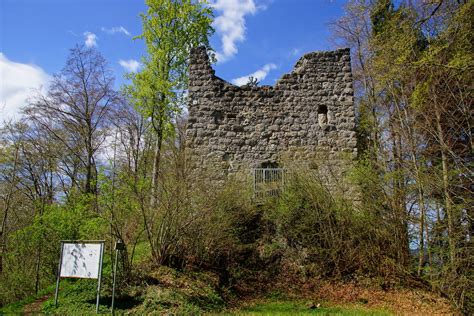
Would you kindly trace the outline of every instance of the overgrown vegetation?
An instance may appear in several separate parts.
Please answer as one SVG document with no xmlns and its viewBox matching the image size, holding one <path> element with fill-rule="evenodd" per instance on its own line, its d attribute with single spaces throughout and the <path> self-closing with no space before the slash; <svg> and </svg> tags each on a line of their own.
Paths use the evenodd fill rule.
<svg viewBox="0 0 474 316">
<path fill-rule="evenodd" d="M 211 180 L 215 171 L 191 170 L 185 146 L 185 119 L 178 110 L 185 102 L 187 56 L 192 45 L 206 44 L 211 31 L 211 11 L 201 3 L 185 0 L 149 0 L 149 11 L 143 15 L 144 31 L 142 37 L 149 47 L 143 71 L 129 76 L 133 84 L 119 92 L 113 90 L 113 78 L 99 52 L 81 47 L 74 47 L 64 69 L 55 77 L 46 96 L 38 95 L 24 109 L 25 121 L 3 124 L 0 137 L 0 208 L 2 219 L 0 246 L 0 306 L 50 293 L 55 280 L 60 239 L 106 239 L 106 252 L 102 310 L 107 310 L 111 293 L 111 256 L 114 241 L 122 241 L 127 249 L 120 254 L 118 308 L 132 313 L 167 312 L 181 314 L 220 311 L 239 298 L 265 293 L 278 284 L 284 290 L 328 279 L 374 285 L 386 291 L 401 286 L 431 289 L 447 295 L 460 312 L 468 313 L 474 309 L 472 234 L 474 229 L 472 190 L 472 25 L 473 1 L 435 1 L 394 5 L 390 0 L 350 0 L 344 17 L 334 24 L 337 39 L 352 47 L 359 119 L 359 158 L 347 180 L 358 190 L 354 197 L 327 188 L 317 173 L 287 167 L 288 177 L 280 196 L 256 203 L 246 176 L 230 177 L 225 184 Z M 63 282 L 59 309 L 54 309 L 51 297 L 42 307 L 46 313 L 93 309 L 95 288 L 86 280 Z M 249 309 L 252 314 L 271 309 L 284 312 L 292 303 Z M 170 25 L 156 25 L 156 14 Z M 18 304 L 7 307 L 6 312 L 21 308 Z M 121 298 L 134 304 L 120 306 Z"/>
<path fill-rule="evenodd" d="M 372 205 L 380 217 L 392 218 L 395 261 L 401 269 L 417 275 L 438 291 L 448 294 L 457 307 L 467 313 L 474 310 L 472 237 L 473 233 L 472 122 L 473 41 L 472 22 L 474 2 L 442 0 L 419 2 L 407 2 L 354 0 L 347 4 L 345 17 L 333 24 L 338 43 L 352 48 L 354 72 L 359 116 L 360 160 L 363 195 L 362 206 Z M 412 261 L 414 252 L 418 258 L 416 263 Z"/>
</svg>

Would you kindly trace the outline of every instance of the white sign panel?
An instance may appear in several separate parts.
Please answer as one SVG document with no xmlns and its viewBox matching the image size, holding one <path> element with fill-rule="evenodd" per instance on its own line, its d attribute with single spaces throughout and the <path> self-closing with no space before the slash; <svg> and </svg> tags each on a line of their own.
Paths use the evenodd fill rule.
<svg viewBox="0 0 474 316">
<path fill-rule="evenodd" d="M 95 279 L 99 278 L 101 251 L 102 243 L 63 243 L 61 267 L 60 268 L 60 277 L 90 278 Z"/>
</svg>

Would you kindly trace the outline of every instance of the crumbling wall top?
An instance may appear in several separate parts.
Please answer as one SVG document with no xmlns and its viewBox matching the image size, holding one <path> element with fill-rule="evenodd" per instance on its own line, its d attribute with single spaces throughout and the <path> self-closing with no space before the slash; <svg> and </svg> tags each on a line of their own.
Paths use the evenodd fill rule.
<svg viewBox="0 0 474 316">
<path fill-rule="evenodd" d="M 258 87 L 246 85 L 238 87 L 216 76 L 204 47 L 199 47 L 192 50 L 189 71 L 189 115 L 187 135 L 188 146 L 193 152 L 200 167 L 211 165 L 224 170 L 236 170 L 247 167 L 255 167 L 278 163 L 284 155 L 294 160 L 308 161 L 322 153 L 327 153 L 326 161 L 330 160 L 337 161 L 340 153 L 347 153 L 353 157 L 357 154 L 352 79 L 349 49 L 341 49 L 333 51 L 308 53 L 300 58 L 291 72 L 283 75 L 273 86 L 264 86 Z M 344 170 L 342 166 L 339 171 Z"/>
</svg>

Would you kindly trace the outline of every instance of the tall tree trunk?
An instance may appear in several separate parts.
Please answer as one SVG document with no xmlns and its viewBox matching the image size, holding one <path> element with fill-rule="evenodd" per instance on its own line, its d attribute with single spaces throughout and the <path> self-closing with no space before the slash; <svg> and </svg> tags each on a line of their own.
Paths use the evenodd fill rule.
<svg viewBox="0 0 474 316">
<path fill-rule="evenodd" d="M 40 285 L 40 274 L 41 260 L 43 241 L 44 237 L 42 232 L 38 242 L 37 254 L 35 268 L 35 294 L 37 295 L 39 291 Z M 42 217 L 44 213 L 45 209 L 45 201 L 42 196 L 40 198 L 41 203 L 41 207 L 39 210 L 39 215 L 40 217 L 39 222 L 41 228 L 43 225 L 43 219 Z"/>
<path fill-rule="evenodd" d="M 18 165 L 19 150 L 19 146 L 16 146 L 15 150 L 14 163 L 12 173 L 12 177 L 9 188 L 6 198 L 4 211 L 0 233 L 0 275 L 3 271 L 3 258 L 6 252 L 7 247 L 6 224 L 7 226 L 8 215 L 11 204 L 12 197 L 16 179 L 16 172 Z"/>
<path fill-rule="evenodd" d="M 441 124 L 441 115 L 438 108 L 435 106 L 436 125 L 437 133 L 438 140 L 440 144 L 441 157 L 442 161 L 442 172 L 444 200 L 445 206 L 445 210 L 447 217 L 448 225 L 448 238 L 450 258 L 450 263 L 453 265 L 455 261 L 456 253 L 456 244 L 454 217 L 451 196 L 449 190 L 449 173 L 448 160 L 446 152 L 446 147 L 444 133 Z"/>
<path fill-rule="evenodd" d="M 425 204 L 423 190 L 420 184 L 417 184 L 418 198 L 418 202 L 420 215 L 419 220 L 419 244 L 418 263 L 417 276 L 421 276 L 423 270 L 424 262 L 424 253 L 425 245 L 424 241 L 425 221 Z M 418 182 L 419 180 L 420 179 L 415 180 Z"/>
<path fill-rule="evenodd" d="M 37 255 L 35 267 L 35 294 L 37 295 L 39 291 L 40 283 L 40 270 L 41 264 L 42 244 L 42 239 L 40 239 L 39 242 L 37 251 Z"/>
<path fill-rule="evenodd" d="M 393 123 L 390 123 L 390 133 L 393 135 L 392 140 L 395 175 L 394 184 L 395 194 L 394 192 L 393 207 L 395 211 L 395 215 L 396 231 L 400 242 L 398 249 L 398 259 L 402 266 L 407 266 L 409 262 L 408 238 L 408 234 L 406 218 L 406 209 L 404 191 L 405 191 L 403 179 L 400 179 L 400 176 L 402 168 L 401 145 L 401 141 L 399 133 L 394 130 Z"/>
<path fill-rule="evenodd" d="M 154 158 L 153 162 L 151 190 L 150 205 L 151 208 L 155 208 L 157 203 L 158 186 L 159 178 L 159 172 L 161 156 L 162 139 L 161 135 L 158 135 L 156 141 L 155 145 Z"/>
<path fill-rule="evenodd" d="M 410 156 L 414 171 L 414 176 L 416 183 L 416 187 L 418 199 L 419 217 L 419 227 L 418 240 L 419 238 L 418 264 L 417 275 L 421 276 L 424 264 L 425 234 L 424 236 L 425 230 L 426 206 L 424 192 L 422 174 L 420 168 L 420 163 L 417 156 L 417 147 L 415 141 L 415 134 L 409 118 L 409 114 L 406 107 L 409 103 L 408 99 L 404 98 L 405 107 L 401 107 L 399 103 L 395 102 L 401 130 L 408 142 L 409 146 Z M 396 99 L 396 95 L 393 93 L 394 99 Z"/>
<path fill-rule="evenodd" d="M 152 175 L 150 206 L 151 208 L 155 208 L 157 204 L 158 187 L 160 167 L 161 153 L 164 132 L 164 115 L 165 115 L 163 107 L 159 108 L 152 111 L 158 111 L 157 117 L 152 116 L 152 125 L 154 130 L 156 134 L 156 139 L 154 157 Z M 162 104 L 167 100 L 163 94 L 158 95 L 159 100 L 159 104 Z"/>
</svg>

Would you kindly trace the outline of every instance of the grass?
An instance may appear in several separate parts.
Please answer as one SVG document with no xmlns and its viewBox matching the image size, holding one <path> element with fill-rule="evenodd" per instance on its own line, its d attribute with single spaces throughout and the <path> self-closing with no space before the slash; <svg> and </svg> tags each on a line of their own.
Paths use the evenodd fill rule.
<svg viewBox="0 0 474 316">
<path fill-rule="evenodd" d="M 311 308 L 307 301 L 289 298 L 282 292 L 270 292 L 267 296 L 237 310 L 218 312 L 224 308 L 224 302 L 209 285 L 210 281 L 206 275 L 197 273 L 183 274 L 170 269 L 162 268 L 156 276 L 160 285 L 149 285 L 144 293 L 137 293 L 133 296 L 125 295 L 116 298 L 116 313 L 146 314 L 153 313 L 159 314 L 192 315 L 209 314 L 216 315 L 351 315 L 390 315 L 388 311 L 367 308 L 361 305 L 336 305 L 324 302 L 317 308 Z M 37 296 L 7 306 L 0 310 L 0 314 L 22 314 L 26 305 L 47 294 L 51 294 L 48 300 L 41 304 L 41 309 L 37 312 L 56 314 L 79 315 L 95 315 L 95 309 L 97 280 L 61 280 L 61 287 L 58 306 L 54 307 L 54 286 L 48 288 Z M 99 313 L 110 313 L 111 301 L 109 289 L 104 288 L 101 293 Z"/>
<path fill-rule="evenodd" d="M 30 304 L 37 302 L 48 295 L 48 299 L 38 305 L 38 312 L 57 314 L 95 314 L 96 306 L 97 284 L 97 280 L 85 279 L 61 279 L 58 302 L 58 307 L 54 307 L 54 295 L 56 284 L 55 282 L 35 295 L 30 296 L 24 299 L 4 306 L 0 308 L 0 315 L 8 314 L 22 314 Z M 107 313 L 110 312 L 111 300 L 111 291 L 112 281 L 110 256 L 105 254 L 102 272 L 102 286 L 100 296 L 100 300 L 99 311 Z M 132 308 L 142 302 L 134 298 L 124 295 L 120 296 L 120 289 L 115 301 L 116 309 L 123 311 Z"/>
<path fill-rule="evenodd" d="M 390 315 L 389 312 L 381 310 L 373 310 L 359 306 L 324 306 L 324 303 L 322 307 L 310 309 L 305 302 L 299 301 L 268 301 L 257 303 L 239 310 L 228 313 L 225 315 L 294 315 L 339 315 L 343 316 L 350 315 Z"/>
<path fill-rule="evenodd" d="M 5 306 L 0 308 L 0 315 L 7 314 L 21 314 L 23 311 L 25 306 L 32 303 L 36 301 L 40 298 L 50 294 L 54 293 L 55 287 L 55 285 L 51 285 L 46 288 L 38 292 L 38 293 L 39 294 L 30 296 L 14 303 L 6 305 Z"/>
<path fill-rule="evenodd" d="M 58 300 L 58 306 L 54 306 L 54 296 L 51 296 L 42 306 L 41 312 L 48 314 L 69 315 L 95 315 L 96 308 L 97 288 L 97 280 L 81 279 L 62 280 Z M 117 294 L 115 300 L 115 309 L 119 314 L 131 309 L 142 303 L 142 299 L 125 294 Z M 103 286 L 100 294 L 99 313 L 111 313 L 111 294 L 110 287 Z"/>
<path fill-rule="evenodd" d="M 80 313 L 91 314 L 95 312 L 95 302 L 97 286 L 97 280 L 80 279 L 78 280 L 61 280 L 57 308 L 54 304 L 54 297 L 50 297 L 42 306 L 42 312 L 62 314 L 64 313 L 73 314 Z M 100 311 L 105 311 L 102 305 L 100 307 Z"/>
</svg>

